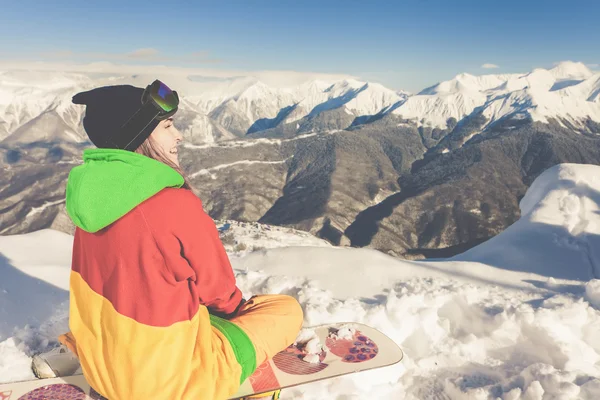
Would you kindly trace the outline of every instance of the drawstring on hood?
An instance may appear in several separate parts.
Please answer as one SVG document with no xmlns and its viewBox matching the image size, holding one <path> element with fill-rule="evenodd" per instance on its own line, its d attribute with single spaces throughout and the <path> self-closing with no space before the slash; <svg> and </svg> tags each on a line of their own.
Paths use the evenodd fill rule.
<svg viewBox="0 0 600 400">
<path fill-rule="evenodd" d="M 181 187 L 184 183 L 184 178 L 176 171 L 168 165 L 141 154 L 126 150 L 116 149 L 92 148 L 83 150 L 83 164 L 73 168 L 69 173 L 66 189 L 66 210 L 73 223 L 85 231 L 93 233 L 102 229 L 116 221 L 138 205 L 166 187 Z"/>
</svg>

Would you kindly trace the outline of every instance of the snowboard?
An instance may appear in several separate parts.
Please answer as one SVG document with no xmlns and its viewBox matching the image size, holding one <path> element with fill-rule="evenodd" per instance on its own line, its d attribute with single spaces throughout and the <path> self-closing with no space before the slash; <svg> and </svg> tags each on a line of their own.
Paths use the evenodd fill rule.
<svg viewBox="0 0 600 400">
<path fill-rule="evenodd" d="M 278 389 L 282 389 L 353 373 L 364 371 L 396 364 L 402 360 L 403 353 L 399 346 L 388 337 L 376 329 L 360 323 L 324 324 L 303 330 L 295 343 L 258 367 L 254 373 L 243 382 L 239 389 L 229 400 L 242 399 L 247 396 L 257 395 Z M 71 376 L 0 384 L 0 400 L 38 400 L 42 399 L 63 400 L 105 400 L 102 396 L 95 392 L 86 381 L 82 374 Z"/>
<path fill-rule="evenodd" d="M 401 361 L 403 357 L 403 352 L 395 342 L 381 332 L 374 328 L 360 323 L 343 323 L 322 325 L 302 330 L 313 334 L 308 336 L 275 355 L 272 359 L 260 365 L 257 369 L 240 387 L 237 393 L 228 400 L 240 399 L 249 396 L 287 388 L 358 372 L 392 365 Z"/>
</svg>

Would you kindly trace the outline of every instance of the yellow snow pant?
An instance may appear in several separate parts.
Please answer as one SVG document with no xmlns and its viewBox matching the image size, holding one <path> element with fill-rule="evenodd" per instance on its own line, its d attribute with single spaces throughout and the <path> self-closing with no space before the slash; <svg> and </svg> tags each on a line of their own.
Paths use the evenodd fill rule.
<svg viewBox="0 0 600 400">
<path fill-rule="evenodd" d="M 255 347 L 257 366 L 270 359 L 277 353 L 292 344 L 301 328 L 303 320 L 303 312 L 301 306 L 295 298 L 285 295 L 258 295 L 252 297 L 241 307 L 236 316 L 229 320 L 244 330 Z M 70 331 L 59 336 L 59 341 L 69 348 L 77 356 L 76 340 Z"/>
<path fill-rule="evenodd" d="M 297 300 L 290 296 L 282 295 L 260 295 L 254 296 L 244 303 L 235 317 L 229 320 L 244 330 L 254 345 L 258 366 L 289 346 L 293 344 L 302 326 L 303 318 L 303 311 Z"/>
</svg>

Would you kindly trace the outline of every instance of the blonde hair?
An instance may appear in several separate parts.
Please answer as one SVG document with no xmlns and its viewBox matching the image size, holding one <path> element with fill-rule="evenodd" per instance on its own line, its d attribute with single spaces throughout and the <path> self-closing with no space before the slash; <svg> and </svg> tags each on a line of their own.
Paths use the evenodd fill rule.
<svg viewBox="0 0 600 400">
<path fill-rule="evenodd" d="M 187 189 L 192 190 L 192 188 L 188 176 L 183 172 L 182 168 L 177 165 L 166 156 L 163 151 L 156 143 L 152 138 L 151 134 L 135 151 L 135 152 L 156 160 L 161 162 L 169 166 L 178 172 L 184 179 L 184 184 L 180 187 Z"/>
</svg>

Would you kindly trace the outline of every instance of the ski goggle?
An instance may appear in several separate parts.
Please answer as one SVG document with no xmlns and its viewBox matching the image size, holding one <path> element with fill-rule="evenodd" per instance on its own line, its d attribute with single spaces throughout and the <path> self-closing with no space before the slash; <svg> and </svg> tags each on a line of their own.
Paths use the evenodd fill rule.
<svg viewBox="0 0 600 400">
<path fill-rule="evenodd" d="M 159 112 L 155 119 L 159 120 L 163 120 L 173 115 L 177 111 L 179 100 L 177 92 L 171 90 L 166 84 L 156 79 L 152 84 L 147 86 L 142 95 L 142 99 L 141 100 L 144 105 L 149 102 L 155 106 Z"/>
<path fill-rule="evenodd" d="M 177 92 L 172 90 L 165 84 L 159 80 L 155 80 L 154 82 L 146 87 L 142 95 L 141 100 L 142 105 L 120 128 L 118 134 L 120 135 L 126 132 L 138 132 L 123 148 L 127 148 L 146 128 L 153 120 L 163 120 L 168 118 L 175 114 L 178 109 L 179 99 Z"/>
</svg>

